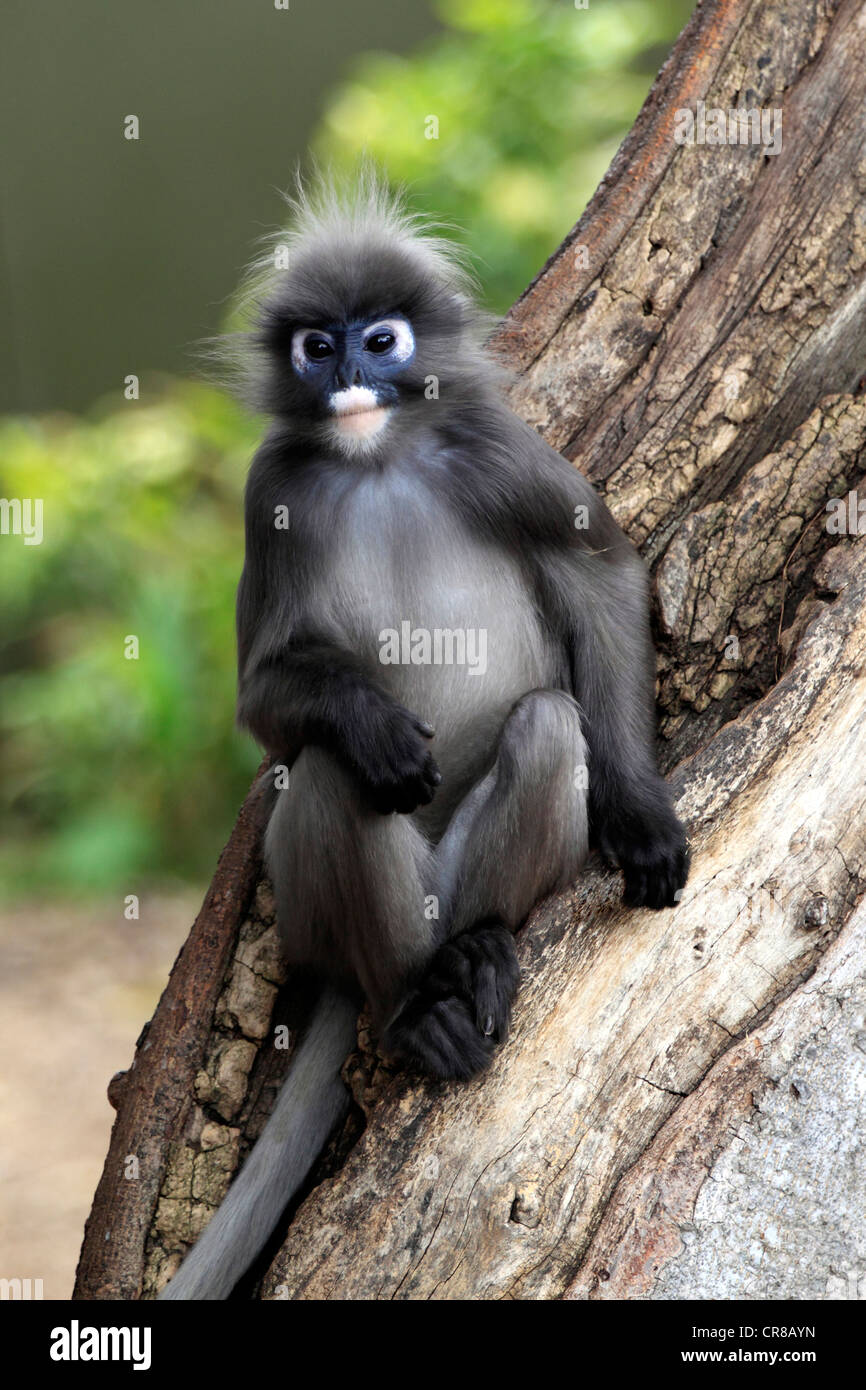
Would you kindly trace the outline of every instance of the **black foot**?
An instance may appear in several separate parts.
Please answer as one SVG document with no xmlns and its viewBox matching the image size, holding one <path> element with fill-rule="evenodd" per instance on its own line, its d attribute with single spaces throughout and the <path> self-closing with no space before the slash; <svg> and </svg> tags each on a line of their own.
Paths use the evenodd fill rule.
<svg viewBox="0 0 866 1390">
<path fill-rule="evenodd" d="M 445 942 L 435 954 L 428 972 L 387 1031 L 384 1039 L 386 1050 L 435 1077 L 467 1079 L 488 1065 L 497 1043 L 506 1036 L 520 973 L 512 935 L 497 919 L 489 919 Z"/>
</svg>

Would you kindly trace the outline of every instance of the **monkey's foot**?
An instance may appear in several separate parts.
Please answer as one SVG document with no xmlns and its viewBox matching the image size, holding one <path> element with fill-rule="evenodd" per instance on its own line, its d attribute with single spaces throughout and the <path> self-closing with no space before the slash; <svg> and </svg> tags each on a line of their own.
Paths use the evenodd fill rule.
<svg viewBox="0 0 866 1390">
<path fill-rule="evenodd" d="M 496 1044 L 506 1036 L 520 971 L 512 935 L 499 919 L 489 918 L 442 944 L 434 957 L 428 971 L 385 1034 L 386 1050 L 438 1078 L 468 1079 L 490 1062 Z"/>
</svg>

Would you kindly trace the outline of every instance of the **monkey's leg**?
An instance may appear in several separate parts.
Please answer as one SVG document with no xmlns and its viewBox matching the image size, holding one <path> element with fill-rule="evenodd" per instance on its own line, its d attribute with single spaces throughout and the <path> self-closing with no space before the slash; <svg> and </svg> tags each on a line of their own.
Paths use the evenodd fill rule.
<svg viewBox="0 0 866 1390">
<path fill-rule="evenodd" d="M 425 894 L 429 894 L 433 848 L 408 815 L 380 815 L 364 801 L 354 778 L 328 751 L 310 746 L 299 755 L 290 774 L 288 787 L 280 793 L 265 836 L 265 857 L 275 891 L 278 923 L 289 961 L 316 966 L 331 977 L 355 985 L 380 1016 L 405 989 L 406 981 L 426 965 L 436 947 L 436 923 L 425 917 Z"/>
<path fill-rule="evenodd" d="M 468 1077 L 485 1065 L 507 1028 L 519 974 L 512 934 L 540 899 L 573 881 L 587 853 L 587 756 L 578 706 L 565 691 L 532 691 L 516 703 L 502 729 L 492 770 L 464 797 L 438 847 L 434 877 L 447 937 L 436 953 L 429 968 L 388 1029 L 385 1041 L 389 1049 L 438 1076 Z"/>
</svg>

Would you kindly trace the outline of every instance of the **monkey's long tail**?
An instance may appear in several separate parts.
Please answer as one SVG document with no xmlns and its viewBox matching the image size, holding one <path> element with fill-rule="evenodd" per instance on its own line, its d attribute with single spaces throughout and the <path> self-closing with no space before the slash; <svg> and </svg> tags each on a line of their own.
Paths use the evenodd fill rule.
<svg viewBox="0 0 866 1390">
<path fill-rule="evenodd" d="M 287 1202 L 302 1183 L 336 1123 L 348 1110 L 349 1097 L 339 1071 L 354 1041 L 357 1004 L 328 987 L 320 997 L 307 1032 L 299 1046 L 272 1113 L 247 1160 L 218 1211 L 159 1298 L 163 1300 L 225 1300 L 270 1236 Z"/>
</svg>

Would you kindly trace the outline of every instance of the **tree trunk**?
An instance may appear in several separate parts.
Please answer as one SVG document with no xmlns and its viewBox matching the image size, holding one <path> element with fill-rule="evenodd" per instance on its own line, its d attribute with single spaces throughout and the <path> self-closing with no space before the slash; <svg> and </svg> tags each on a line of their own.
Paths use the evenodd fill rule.
<svg viewBox="0 0 866 1390">
<path fill-rule="evenodd" d="M 540 906 L 518 937 L 524 980 L 511 1036 L 487 1075 L 465 1086 L 421 1082 L 378 1064 L 365 1034 L 346 1071 L 358 1104 L 262 1268 L 261 1298 L 346 1298 L 853 1297 L 866 1266 L 864 1169 L 855 1100 L 864 1083 L 863 875 L 866 744 L 866 543 L 854 525 L 833 531 L 826 503 L 860 486 L 866 457 L 866 398 L 858 394 L 866 356 L 866 105 L 866 8 L 855 0 L 709 0 L 694 15 L 585 215 L 507 318 L 497 343 L 516 372 L 512 405 L 589 476 L 654 569 L 662 752 L 693 847 L 692 877 L 681 905 L 665 913 L 623 910 L 618 877 L 592 864 L 572 891 Z M 149 1297 L 208 1218 L 266 1113 L 285 1054 L 263 1046 L 281 978 L 268 887 L 259 883 L 260 806 L 252 792 L 131 1070 L 114 1089 L 119 1112 L 83 1246 L 76 1297 Z M 781 144 L 677 144 L 677 113 L 712 108 L 781 111 Z M 298 1002 L 279 1003 L 290 1025 Z"/>
</svg>

